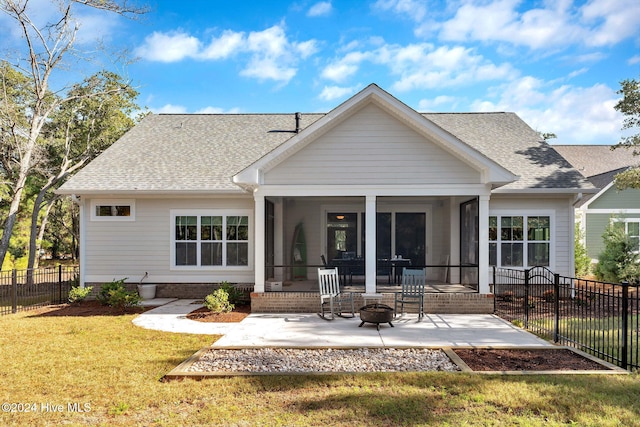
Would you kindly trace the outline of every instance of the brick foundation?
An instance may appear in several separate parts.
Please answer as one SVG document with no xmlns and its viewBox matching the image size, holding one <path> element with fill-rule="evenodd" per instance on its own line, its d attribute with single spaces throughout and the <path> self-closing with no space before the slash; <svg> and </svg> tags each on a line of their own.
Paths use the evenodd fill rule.
<svg viewBox="0 0 640 427">
<path fill-rule="evenodd" d="M 258 293 L 252 292 L 254 284 L 233 284 L 251 295 L 251 312 L 256 313 L 314 313 L 319 311 L 319 294 L 312 292 L 270 292 Z M 460 293 L 426 293 L 425 298 L 425 312 L 435 314 L 491 314 L 494 310 L 494 294 Z M 156 298 L 202 299 L 218 287 L 218 284 L 206 283 L 190 284 L 180 283 L 170 284 L 162 283 L 157 285 Z M 381 303 L 394 307 L 394 293 L 384 293 Z M 354 293 L 355 311 L 365 304 L 361 293 Z M 92 294 L 96 295 L 102 284 L 98 283 L 89 283 L 85 285 L 94 287 Z M 137 289 L 135 283 L 126 283 L 125 287 L 132 292 Z M 406 311 L 410 313 L 417 311 L 417 306 L 406 306 Z M 367 303 L 373 303 L 369 299 Z"/>
<path fill-rule="evenodd" d="M 251 293 L 251 309 L 253 313 L 311 313 L 319 311 L 319 295 L 311 292 L 268 292 L 264 293 Z M 487 295 L 471 293 L 467 294 L 446 293 L 425 294 L 425 312 L 433 314 L 492 314 L 494 310 L 494 302 L 492 293 Z M 388 293 L 383 295 L 382 303 L 394 307 L 394 294 Z M 354 295 L 355 306 L 356 312 L 364 303 L 360 293 Z M 418 311 L 416 306 L 407 306 L 406 311 L 410 313 Z"/>
</svg>

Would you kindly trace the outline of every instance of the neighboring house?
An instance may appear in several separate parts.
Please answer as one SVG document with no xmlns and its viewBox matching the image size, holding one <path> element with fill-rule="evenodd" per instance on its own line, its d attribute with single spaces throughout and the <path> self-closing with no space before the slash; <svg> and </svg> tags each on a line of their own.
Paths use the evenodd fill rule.
<svg viewBox="0 0 640 427">
<path fill-rule="evenodd" d="M 638 165 L 639 159 L 632 155 L 631 151 L 621 148 L 612 150 L 610 145 L 554 145 L 552 146 L 592 183 L 599 191 L 594 194 L 585 194 L 576 204 L 576 221 L 579 223 L 584 236 L 584 243 L 589 257 L 595 262 L 604 248 L 603 234 L 611 221 L 618 221 L 624 224 L 625 231 L 637 244 L 640 236 L 640 190 L 634 189 L 618 190 L 614 184 L 615 176 L 629 167 Z"/>
<path fill-rule="evenodd" d="M 134 284 L 148 273 L 145 283 L 157 283 L 160 296 L 192 296 L 195 289 L 212 289 L 208 284 L 226 281 L 253 286 L 252 305 L 254 310 L 296 310 L 281 302 L 306 298 L 299 292 L 269 292 L 269 282 L 314 283 L 322 255 L 329 260 L 347 257 L 362 260 L 362 291 L 371 294 L 384 291 L 381 262 L 399 254 L 416 266 L 427 266 L 428 280 L 470 285 L 491 310 L 491 265 L 518 268 L 543 265 L 563 275 L 573 274 L 573 203 L 578 195 L 596 190 L 591 184 L 514 113 L 417 113 L 373 83 L 327 114 L 200 114 L 150 115 L 61 187 L 59 193 L 77 196 L 81 210 L 81 283 L 96 284 L 124 277 Z M 436 265 L 458 266 L 444 270 Z"/>
</svg>

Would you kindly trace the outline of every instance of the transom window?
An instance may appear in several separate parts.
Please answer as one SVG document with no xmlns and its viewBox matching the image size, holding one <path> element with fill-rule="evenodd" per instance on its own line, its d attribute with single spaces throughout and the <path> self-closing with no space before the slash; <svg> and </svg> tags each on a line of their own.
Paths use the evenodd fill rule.
<svg viewBox="0 0 640 427">
<path fill-rule="evenodd" d="M 92 200 L 91 205 L 91 221 L 135 221 L 135 200 L 128 200 L 120 199 L 118 200 Z"/>
<path fill-rule="evenodd" d="M 519 267 L 550 266 L 551 256 L 551 218 L 547 215 L 491 215 L 489 219 L 489 264 L 504 267 Z"/>
<path fill-rule="evenodd" d="M 172 246 L 173 267 L 249 267 L 249 239 L 250 231 L 249 214 L 231 214 L 220 212 L 193 213 L 189 212 L 174 212 L 172 216 L 174 229 Z"/>
</svg>

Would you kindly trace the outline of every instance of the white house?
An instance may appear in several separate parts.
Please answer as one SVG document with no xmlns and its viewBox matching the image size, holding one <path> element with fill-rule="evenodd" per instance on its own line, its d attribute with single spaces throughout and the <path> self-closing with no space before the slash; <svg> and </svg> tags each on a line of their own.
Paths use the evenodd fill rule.
<svg viewBox="0 0 640 427">
<path fill-rule="evenodd" d="M 559 274 L 573 275 L 573 204 L 581 193 L 596 191 L 593 186 L 514 113 L 418 113 L 373 83 L 327 114 L 207 114 L 150 115 L 60 188 L 59 193 L 77 196 L 81 210 L 81 283 L 96 284 L 125 277 L 131 282 L 157 283 L 160 295 L 193 296 L 222 281 L 253 286 L 252 303 L 254 311 L 304 310 L 319 301 L 313 297 L 315 271 L 323 256 L 328 263 L 351 259 L 348 281 L 355 273 L 354 288 L 368 294 L 387 293 L 395 255 L 417 266 L 427 266 L 428 279 L 446 291 L 460 285 L 473 292 L 452 305 L 473 299 L 483 301 L 485 311 L 491 302 L 491 265 L 520 268 L 543 264 Z M 284 292 L 270 292 L 270 282 L 284 282 Z"/>
</svg>

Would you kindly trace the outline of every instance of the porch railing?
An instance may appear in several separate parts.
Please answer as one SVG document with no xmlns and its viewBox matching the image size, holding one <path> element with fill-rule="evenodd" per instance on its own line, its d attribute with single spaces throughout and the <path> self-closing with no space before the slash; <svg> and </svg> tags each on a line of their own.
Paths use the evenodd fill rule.
<svg viewBox="0 0 640 427">
<path fill-rule="evenodd" d="M 0 272 L 0 315 L 8 314 L 37 308 L 42 306 L 67 302 L 69 291 L 78 273 L 78 266 L 64 266 L 60 265 L 56 267 L 18 270 L 8 270 Z"/>
<path fill-rule="evenodd" d="M 474 291 L 478 292 L 478 265 L 428 264 L 418 265 L 414 264 L 400 265 L 378 264 L 376 271 L 376 283 L 377 287 L 393 286 L 401 283 L 402 269 L 406 267 L 411 268 L 426 268 L 427 274 L 427 281 L 432 284 L 445 285 L 452 282 L 452 277 L 455 278 L 454 283 L 461 284 Z M 341 284 L 355 288 L 361 287 L 364 291 L 366 270 L 364 262 L 352 262 L 346 261 L 335 264 L 330 262 L 325 265 L 321 263 L 315 264 L 295 264 L 267 265 L 265 269 L 265 276 L 268 282 L 286 282 L 291 285 L 309 282 L 317 283 L 317 269 L 324 267 L 337 267 L 341 278 Z M 310 291 L 316 291 L 316 287 L 313 287 Z"/>
<path fill-rule="evenodd" d="M 640 369 L 640 302 L 638 286 L 624 282 L 619 284 L 560 276 L 543 267 L 535 267 L 527 270 L 518 270 L 499 268 L 493 269 L 493 284 L 495 311 L 497 315 L 534 332 L 559 344 L 572 346 L 625 369 L 634 370 Z"/>
</svg>

